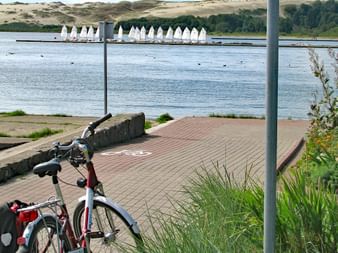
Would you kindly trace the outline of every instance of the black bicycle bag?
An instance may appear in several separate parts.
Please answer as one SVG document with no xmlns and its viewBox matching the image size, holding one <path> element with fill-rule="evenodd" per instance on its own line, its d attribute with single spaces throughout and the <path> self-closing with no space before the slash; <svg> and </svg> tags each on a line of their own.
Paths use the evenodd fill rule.
<svg viewBox="0 0 338 253">
<path fill-rule="evenodd" d="M 11 203 L 5 203 L 1 205 L 0 206 L 0 253 L 14 253 L 16 252 L 18 248 L 17 241 L 18 234 L 16 224 L 16 219 L 17 217 L 15 213 L 10 209 L 11 205 Z"/>
<path fill-rule="evenodd" d="M 22 234 L 24 227 L 26 223 L 20 221 L 19 216 L 17 210 L 28 206 L 28 204 L 19 200 L 14 200 L 13 202 L 5 203 L 0 206 L 0 253 L 14 253 L 18 250 L 17 239 Z"/>
</svg>

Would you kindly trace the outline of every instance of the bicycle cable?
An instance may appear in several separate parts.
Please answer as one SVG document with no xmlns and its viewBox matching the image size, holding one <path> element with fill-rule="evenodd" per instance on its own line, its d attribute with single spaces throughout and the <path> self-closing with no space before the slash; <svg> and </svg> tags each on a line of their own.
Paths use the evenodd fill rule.
<svg viewBox="0 0 338 253">
<path fill-rule="evenodd" d="M 58 180 L 67 185 L 72 186 L 77 188 L 78 186 L 74 184 L 67 182 L 63 180 L 59 177 L 58 176 Z"/>
<path fill-rule="evenodd" d="M 63 180 L 58 176 L 58 179 L 63 183 L 70 186 L 77 187 L 79 186 L 72 183 L 67 182 Z M 86 178 L 84 175 L 78 168 L 74 167 L 79 174 L 84 178 Z M 81 167 L 85 168 L 82 164 Z"/>
</svg>

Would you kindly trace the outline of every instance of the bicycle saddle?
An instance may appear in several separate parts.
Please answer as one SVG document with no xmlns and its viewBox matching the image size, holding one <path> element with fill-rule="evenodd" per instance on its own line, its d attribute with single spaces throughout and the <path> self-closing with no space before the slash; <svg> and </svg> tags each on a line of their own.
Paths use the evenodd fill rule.
<svg viewBox="0 0 338 253">
<path fill-rule="evenodd" d="M 55 159 L 50 160 L 50 161 L 38 164 L 39 165 L 34 166 L 33 171 L 33 173 L 39 175 L 40 177 L 44 177 L 45 175 L 52 176 L 58 175 L 56 174 L 58 173 L 56 172 L 61 171 L 61 166 L 59 162 Z"/>
</svg>

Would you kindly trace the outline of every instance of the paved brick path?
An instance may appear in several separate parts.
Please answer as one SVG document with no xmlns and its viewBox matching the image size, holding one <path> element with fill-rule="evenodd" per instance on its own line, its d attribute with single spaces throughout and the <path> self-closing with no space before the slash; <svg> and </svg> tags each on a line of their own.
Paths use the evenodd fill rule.
<svg viewBox="0 0 338 253">
<path fill-rule="evenodd" d="M 264 176 L 264 120 L 227 119 L 211 118 L 198 118 L 194 117 L 179 120 L 150 134 L 127 143 L 116 145 L 111 148 L 96 153 L 94 160 L 98 176 L 104 183 L 106 194 L 126 208 L 141 225 L 141 229 L 146 230 L 147 226 L 147 208 L 151 211 L 156 210 L 169 211 L 171 206 L 168 197 L 181 198 L 182 185 L 188 184 L 189 178 L 194 175 L 194 171 L 202 167 L 211 168 L 213 163 L 226 164 L 229 171 L 234 173 L 237 179 L 243 178 L 246 167 L 252 167 L 252 175 L 262 183 Z M 5 184 L 0 185 L 0 202 L 16 199 L 20 199 L 24 201 L 37 201 L 45 200 L 53 191 L 50 177 L 40 178 L 35 175 L 29 174 L 9 181 Z M 308 123 L 304 121 L 290 121 L 284 120 L 279 122 L 278 149 L 278 156 L 279 162 L 299 141 L 304 135 Z M 71 212 L 77 202 L 77 198 L 84 194 L 83 190 L 63 184 L 61 185 L 67 203 Z M 72 167 L 65 162 L 60 178 L 68 182 L 75 183 L 78 175 Z M 135 156 L 129 154 L 139 154 Z"/>
</svg>

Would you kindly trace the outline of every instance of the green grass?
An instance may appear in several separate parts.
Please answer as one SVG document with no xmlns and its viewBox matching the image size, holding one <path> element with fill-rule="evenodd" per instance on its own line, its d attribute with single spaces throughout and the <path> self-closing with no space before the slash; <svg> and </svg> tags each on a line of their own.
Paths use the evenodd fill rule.
<svg viewBox="0 0 338 253">
<path fill-rule="evenodd" d="M 151 121 L 147 121 L 146 119 L 144 126 L 144 129 L 150 129 L 152 126 L 152 122 Z"/>
<path fill-rule="evenodd" d="M 8 112 L 0 112 L 0 115 L 7 116 L 23 116 L 28 115 L 22 110 L 14 110 L 16 111 Z"/>
<path fill-rule="evenodd" d="M 224 118 L 243 119 L 265 119 L 265 116 L 258 117 L 256 116 L 251 115 L 231 114 L 222 114 L 213 113 L 209 114 L 209 117 Z"/>
<path fill-rule="evenodd" d="M 72 117 L 72 116 L 65 114 L 52 114 L 47 116 L 60 117 Z"/>
<path fill-rule="evenodd" d="M 63 130 L 55 130 L 48 128 L 44 128 L 38 131 L 33 132 L 30 134 L 21 137 L 27 138 L 30 138 L 34 140 L 52 135 L 63 132 Z"/>
<path fill-rule="evenodd" d="M 0 132 L 0 137 L 9 137 L 11 136 L 5 133 L 1 132 Z"/>
<path fill-rule="evenodd" d="M 224 252 L 228 253 L 237 252 L 263 252 L 263 207 L 264 193 L 261 187 L 253 182 L 248 176 L 243 183 L 236 183 L 226 170 L 225 167 L 221 167 L 216 164 L 214 171 L 209 172 L 205 170 L 196 176 L 186 191 L 186 201 L 174 202 L 176 207 L 174 213 L 169 215 L 159 214 L 151 217 L 152 231 L 152 236 L 145 237 L 145 252 L 168 253 L 184 252 L 195 253 Z M 304 178 L 303 172 L 298 171 L 291 180 L 281 179 L 280 182 L 282 191 L 278 195 L 277 199 L 276 240 L 276 252 L 327 252 L 337 252 L 338 236 L 336 229 L 338 222 L 338 214 L 337 196 L 321 189 L 317 189 L 308 186 Z"/>
<path fill-rule="evenodd" d="M 174 119 L 174 118 L 167 113 L 161 115 L 156 119 L 156 123 L 157 122 L 161 124 Z"/>
</svg>

